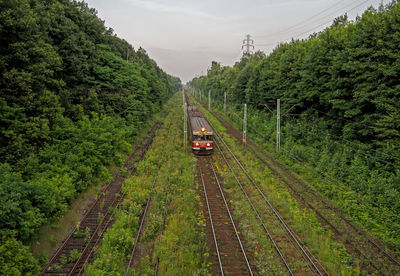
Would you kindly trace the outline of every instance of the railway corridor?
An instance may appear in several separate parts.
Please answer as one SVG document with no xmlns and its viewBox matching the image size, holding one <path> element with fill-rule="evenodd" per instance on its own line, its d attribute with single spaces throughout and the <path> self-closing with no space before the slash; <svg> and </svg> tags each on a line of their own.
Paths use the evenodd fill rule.
<svg viewBox="0 0 400 276">
<path fill-rule="evenodd" d="M 212 271 L 213 275 L 217 275 L 222 274 L 221 270 L 228 275 L 252 275 L 252 268 L 248 263 L 251 256 L 246 250 L 246 244 L 239 230 L 235 228 L 238 224 L 233 225 L 222 196 L 212 166 L 211 160 L 211 156 L 198 156 L 197 161 L 198 167 L 200 172 L 197 179 L 199 186 L 199 193 L 202 201 L 204 217 L 206 218 L 207 229 L 206 234 L 209 248 L 211 253 L 210 256 L 212 263 Z M 220 261 L 217 252 L 215 242 L 216 241 L 219 251 Z M 211 214 L 213 224 L 212 228 L 209 214 L 209 210 Z M 208 199 L 207 203 L 205 196 L 204 188 Z M 230 210 L 231 210 L 229 202 L 227 202 Z M 213 230 L 215 234 L 215 240 L 214 237 Z"/>
</svg>

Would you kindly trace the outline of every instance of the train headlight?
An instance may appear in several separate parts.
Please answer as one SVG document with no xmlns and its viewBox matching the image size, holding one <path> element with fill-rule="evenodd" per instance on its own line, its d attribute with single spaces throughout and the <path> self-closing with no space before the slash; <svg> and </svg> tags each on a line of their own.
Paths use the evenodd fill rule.
<svg viewBox="0 0 400 276">
<path fill-rule="evenodd" d="M 194 144 L 197 146 L 199 146 L 199 143 Z"/>
<path fill-rule="evenodd" d="M 204 127 L 200 130 L 204 132 L 205 130 L 205 128 Z"/>
<path fill-rule="evenodd" d="M 210 147 L 210 143 L 205 144 L 208 146 L 206 147 Z"/>
</svg>

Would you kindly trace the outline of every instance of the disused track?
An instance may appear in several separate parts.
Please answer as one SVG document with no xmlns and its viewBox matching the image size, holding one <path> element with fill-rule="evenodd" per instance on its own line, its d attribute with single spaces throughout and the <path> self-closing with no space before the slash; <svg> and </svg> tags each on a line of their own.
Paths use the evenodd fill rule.
<svg viewBox="0 0 400 276">
<path fill-rule="evenodd" d="M 163 217 L 163 221 L 161 229 L 161 231 L 158 243 L 159 247 L 161 245 L 164 232 L 165 228 L 167 211 L 168 199 L 169 194 L 170 190 L 171 175 L 172 169 L 172 160 L 170 160 L 170 165 L 168 179 L 167 186 L 164 190 L 164 198 Z M 159 259 L 157 256 L 155 263 L 154 270 L 154 274 L 155 276 L 158 275 L 159 263 Z"/>
<path fill-rule="evenodd" d="M 400 261 L 392 254 L 388 252 L 380 242 L 370 236 L 358 226 L 349 220 L 343 212 L 336 207 L 306 183 L 297 177 L 287 169 L 259 148 L 249 137 L 247 140 L 247 146 L 260 161 L 269 168 L 273 175 L 282 181 L 291 191 L 293 196 L 297 199 L 300 204 L 313 210 L 322 224 L 331 229 L 338 240 L 342 241 L 348 251 L 357 257 L 360 261 L 361 269 L 365 270 L 370 273 L 377 273 L 385 275 L 396 275 L 400 274 Z M 237 140 L 241 141 L 241 132 L 235 129 L 224 119 L 213 111 L 210 111 L 231 133 Z"/>
<path fill-rule="evenodd" d="M 113 216 L 112 209 L 117 208 L 123 197 L 121 194 L 121 188 L 125 177 L 120 176 L 118 171 L 114 176 L 114 180 L 102 189 L 97 199 L 88 210 L 79 223 L 79 228 L 75 227 L 67 237 L 62 244 L 54 254 L 47 265 L 42 270 L 41 275 L 79 275 L 83 273 L 85 265 L 91 262 L 98 245 L 107 229 L 113 224 Z M 156 122 L 149 132 L 148 138 L 143 140 L 142 144 L 136 147 L 123 166 L 131 175 L 135 173 L 134 163 L 142 159 L 150 146 L 157 130 L 161 126 L 161 122 Z M 78 257 L 72 258 L 73 255 Z"/>
<path fill-rule="evenodd" d="M 126 275 L 128 275 L 129 271 L 129 269 L 133 266 L 137 245 L 139 244 L 143 229 L 144 224 L 150 204 L 150 203 L 152 199 L 151 193 L 148 199 L 144 208 L 142 214 L 138 231 L 134 242 L 134 246 L 131 252 L 129 261 L 127 266 Z M 152 190 L 154 190 L 158 175 L 158 173 L 157 173 L 153 179 Z M 159 165 L 157 171 L 158 172 L 159 171 L 160 167 Z"/>
</svg>

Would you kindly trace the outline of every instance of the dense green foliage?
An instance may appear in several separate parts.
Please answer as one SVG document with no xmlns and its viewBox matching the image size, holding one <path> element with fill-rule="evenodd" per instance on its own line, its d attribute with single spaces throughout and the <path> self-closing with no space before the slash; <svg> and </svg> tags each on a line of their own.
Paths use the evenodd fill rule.
<svg viewBox="0 0 400 276">
<path fill-rule="evenodd" d="M 100 180 L 110 180 L 110 175 L 106 167 L 112 164 L 120 164 L 125 153 L 129 151 L 129 144 L 144 124 L 180 86 L 180 80 L 168 75 L 151 60 L 143 49 L 135 51 L 130 44 L 114 35 L 112 29 L 106 28 L 103 21 L 98 18 L 95 10 L 80 2 L 65 0 L 54 1 L 42 0 L 0 0 L 0 194 L 0 245 L 7 241 L 4 246 L 13 246 L 21 252 L 27 249 L 22 245 L 32 239 L 39 227 L 51 219 L 64 213 L 72 199 L 79 193 Z M 2 249 L 0 259 L 0 271 L 4 272 L 13 265 L 8 262 L 19 262 L 18 258 L 4 258 Z M 34 272 L 37 266 L 31 257 L 19 263 Z M 9 273 L 16 275 L 27 270 L 15 263 L 15 269 Z"/>
<path fill-rule="evenodd" d="M 274 143 L 276 135 L 275 128 L 276 117 L 267 110 L 275 111 L 276 99 L 280 98 L 282 105 L 282 134 L 283 152 L 291 158 L 301 162 L 325 177 L 325 184 L 320 184 L 320 189 L 331 198 L 340 203 L 345 210 L 383 239 L 387 245 L 400 253 L 400 220 L 397 214 L 400 212 L 400 169 L 400 100 L 400 50 L 398 46 L 400 42 L 400 3 L 394 1 L 389 5 L 378 10 L 371 8 L 353 22 L 349 22 L 346 16 L 338 18 L 332 26 L 306 40 L 294 40 L 289 43 L 279 45 L 272 53 L 267 56 L 260 52 L 244 57 L 232 67 L 223 67 L 214 61 L 206 76 L 193 79 L 189 84 L 198 91 L 211 91 L 215 103 L 221 103 L 226 91 L 228 100 L 233 107 L 230 117 L 236 122 L 240 122 L 243 102 L 249 104 L 249 130 L 253 137 L 258 136 L 263 143 Z"/>
</svg>

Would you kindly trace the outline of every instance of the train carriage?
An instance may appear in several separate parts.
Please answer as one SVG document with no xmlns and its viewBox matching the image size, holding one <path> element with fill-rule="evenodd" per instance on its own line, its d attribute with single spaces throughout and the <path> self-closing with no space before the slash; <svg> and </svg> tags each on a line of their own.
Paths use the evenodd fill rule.
<svg viewBox="0 0 400 276">
<path fill-rule="evenodd" d="M 202 115 L 196 108 L 195 106 L 188 106 L 188 111 L 190 122 L 191 139 L 192 143 L 192 149 L 194 153 L 199 154 L 211 154 L 213 151 L 213 132 L 210 126 L 206 120 Z"/>
</svg>

